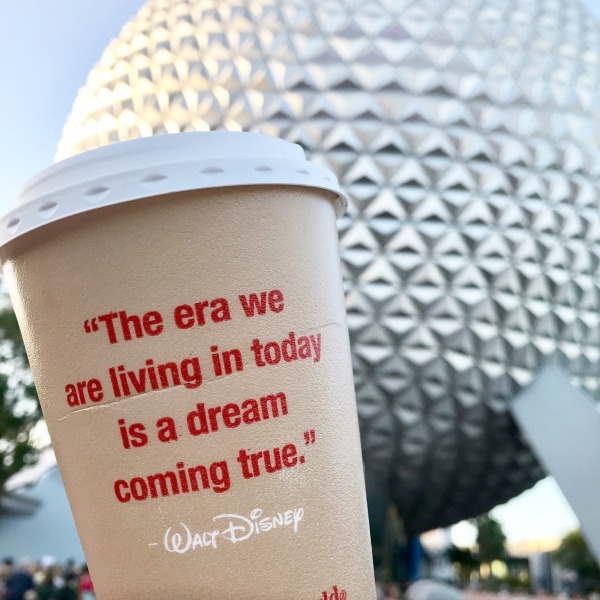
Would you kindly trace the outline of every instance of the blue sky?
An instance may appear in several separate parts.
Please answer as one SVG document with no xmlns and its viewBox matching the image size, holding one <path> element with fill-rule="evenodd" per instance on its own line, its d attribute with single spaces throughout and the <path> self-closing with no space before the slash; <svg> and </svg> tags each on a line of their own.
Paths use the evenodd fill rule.
<svg viewBox="0 0 600 600">
<path fill-rule="evenodd" d="M 52 162 L 58 140 L 78 89 L 84 84 L 88 73 L 100 57 L 109 40 L 117 35 L 122 27 L 144 4 L 143 0 L 17 0 L 3 3 L 0 32 L 0 212 L 13 203 L 19 189 L 28 178 Z"/>
<path fill-rule="evenodd" d="M 109 40 L 117 35 L 122 27 L 143 5 L 143 0 L 18 0 L 3 3 L 0 30 L 0 210 L 4 212 L 13 204 L 20 188 L 28 178 L 52 162 L 58 140 L 78 89 L 83 85 L 90 70 L 99 59 Z M 576 526 L 576 521 L 553 481 L 545 480 L 528 493 L 495 511 L 512 540 L 532 537 L 559 536 Z M 585 0 L 584 4 L 600 19 L 600 0 Z"/>
</svg>

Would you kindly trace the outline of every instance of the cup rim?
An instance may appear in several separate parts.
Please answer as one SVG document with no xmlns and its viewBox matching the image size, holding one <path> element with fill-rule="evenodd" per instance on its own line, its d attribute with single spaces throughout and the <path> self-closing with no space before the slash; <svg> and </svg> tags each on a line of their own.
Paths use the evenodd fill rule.
<svg viewBox="0 0 600 600">
<path fill-rule="evenodd" d="M 225 187 L 263 185 L 285 185 L 317 188 L 335 193 L 334 208 L 338 218 L 343 215 L 347 207 L 347 201 L 334 174 L 322 165 L 307 160 L 301 146 L 281 139 L 257 133 L 220 131 L 216 132 L 192 132 L 160 135 L 115 143 L 79 154 L 56 163 L 40 172 L 26 183 L 19 196 L 16 207 L 0 217 L 0 248 L 13 240 L 50 223 L 98 208 L 169 193 Z"/>
</svg>

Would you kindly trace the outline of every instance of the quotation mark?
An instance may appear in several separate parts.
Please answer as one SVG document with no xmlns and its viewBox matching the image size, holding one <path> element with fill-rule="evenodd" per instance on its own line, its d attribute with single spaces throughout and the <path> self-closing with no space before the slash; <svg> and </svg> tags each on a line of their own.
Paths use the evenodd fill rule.
<svg viewBox="0 0 600 600">
<path fill-rule="evenodd" d="M 84 325 L 84 329 L 86 333 L 88 333 L 95 332 L 99 330 L 99 324 L 98 326 L 97 318 L 91 318 L 93 319 L 89 319 L 85 320 Z"/>
<path fill-rule="evenodd" d="M 304 433 L 305 445 L 315 444 L 316 440 L 316 434 L 315 430 L 311 430 L 309 431 L 305 431 Z"/>
</svg>

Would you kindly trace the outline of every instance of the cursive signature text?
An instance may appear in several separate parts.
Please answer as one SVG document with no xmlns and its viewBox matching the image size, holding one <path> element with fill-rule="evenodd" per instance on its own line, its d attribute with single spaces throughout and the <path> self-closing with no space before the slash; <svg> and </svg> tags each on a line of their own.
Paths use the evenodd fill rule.
<svg viewBox="0 0 600 600">
<path fill-rule="evenodd" d="M 213 517 L 212 521 L 218 524 L 221 528 L 202 531 L 195 531 L 187 525 L 181 522 L 176 526 L 172 526 L 167 529 L 164 536 L 164 547 L 166 551 L 172 553 L 183 554 L 203 548 L 210 548 L 217 549 L 222 542 L 235 544 L 246 541 L 255 536 L 269 533 L 279 529 L 287 529 L 296 534 L 304 515 L 304 508 L 297 508 L 275 513 L 270 515 L 264 515 L 264 510 L 255 507 L 248 516 L 233 514 L 223 514 Z"/>
</svg>

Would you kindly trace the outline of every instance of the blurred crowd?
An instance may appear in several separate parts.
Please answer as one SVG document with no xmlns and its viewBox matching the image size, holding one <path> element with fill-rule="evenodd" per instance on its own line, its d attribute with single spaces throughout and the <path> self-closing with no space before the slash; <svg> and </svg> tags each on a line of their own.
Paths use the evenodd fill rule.
<svg viewBox="0 0 600 600">
<path fill-rule="evenodd" d="M 477 591 L 465 591 L 464 596 L 465 600 L 566 600 L 570 599 L 575 600 L 600 600 L 600 595 L 596 593 L 588 595 L 581 595 L 577 594 L 569 596 L 565 594 L 559 595 L 550 595 L 542 592 L 533 594 L 529 594 L 525 592 L 508 592 L 506 591 L 497 593 Z"/>
<path fill-rule="evenodd" d="M 37 564 L 27 559 L 20 559 L 17 564 L 12 558 L 5 558 L 0 565 L 0 600 L 96 600 L 93 584 L 86 565 L 77 567 L 74 561 L 69 561 L 63 565 L 59 564 L 57 560 L 50 556 L 45 556 Z"/>
<path fill-rule="evenodd" d="M 62 565 L 53 557 L 45 556 L 38 563 L 23 558 L 16 563 L 12 558 L 5 558 L 0 564 L 0 600 L 95 600 L 94 587 L 86 565 L 77 566 L 73 560 Z M 461 591 L 451 585 L 431 580 L 421 580 L 414 583 L 402 592 L 400 586 L 394 583 L 377 584 L 377 600 L 566 600 L 566 595 L 552 596 L 541 593 L 533 594 L 503 591 L 496 593 L 474 590 Z M 600 600 L 600 594 L 594 593 L 587 596 L 572 595 L 568 597 L 589 600 Z"/>
<path fill-rule="evenodd" d="M 534 593 L 529 593 L 522 591 L 510 592 L 506 590 L 498 592 L 491 592 L 479 590 L 461 590 L 449 584 L 427 579 L 415 582 L 402 592 L 397 584 L 377 585 L 377 600 L 567 600 L 571 599 L 590 600 L 600 600 L 600 594 L 594 592 L 588 595 L 550 595 L 542 592 Z"/>
<path fill-rule="evenodd" d="M 588 595 L 583 595 L 577 594 L 569 596 L 565 594 L 559 595 L 551 595 L 541 592 L 534 594 L 530 594 L 523 592 L 509 592 L 505 591 L 497 593 L 478 591 L 465 591 L 464 596 L 465 600 L 565 600 L 569 599 L 576 600 L 600 600 L 600 594 L 594 592 Z"/>
</svg>

